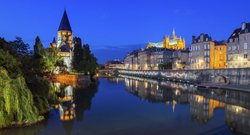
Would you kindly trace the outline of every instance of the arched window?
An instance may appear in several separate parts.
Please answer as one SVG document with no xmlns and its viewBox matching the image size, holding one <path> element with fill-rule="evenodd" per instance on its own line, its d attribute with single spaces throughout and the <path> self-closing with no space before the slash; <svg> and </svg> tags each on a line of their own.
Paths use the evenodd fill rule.
<svg viewBox="0 0 250 135">
<path fill-rule="evenodd" d="M 63 40 L 66 40 L 66 37 L 64 35 Z"/>
</svg>

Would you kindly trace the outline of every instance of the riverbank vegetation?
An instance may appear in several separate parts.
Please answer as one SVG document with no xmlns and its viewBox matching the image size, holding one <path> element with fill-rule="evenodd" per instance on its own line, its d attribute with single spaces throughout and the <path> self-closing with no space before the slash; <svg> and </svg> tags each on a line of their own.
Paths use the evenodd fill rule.
<svg viewBox="0 0 250 135">
<path fill-rule="evenodd" d="M 29 45 L 24 43 L 21 38 L 17 37 L 16 40 L 8 42 L 3 38 L 0 38 L 0 128 L 12 126 L 17 126 L 34 123 L 42 120 L 45 118 L 40 115 L 50 111 L 50 106 L 48 101 L 50 96 L 49 97 L 49 93 L 54 93 L 55 89 L 48 81 L 43 78 L 44 76 L 48 76 L 50 72 L 54 68 L 51 68 L 51 64 L 48 63 L 49 55 L 47 55 L 49 50 L 44 48 L 38 36 L 35 41 L 34 50 L 30 51 L 29 49 Z"/>
<path fill-rule="evenodd" d="M 82 73 L 86 75 L 89 74 L 92 79 L 96 74 L 98 71 L 99 64 L 96 62 L 98 61 L 97 59 L 91 51 L 89 45 L 87 44 L 82 45 L 81 38 L 77 37 L 75 37 L 74 40 L 74 53 L 71 63 L 72 67 L 72 71 L 78 73 Z"/>
</svg>

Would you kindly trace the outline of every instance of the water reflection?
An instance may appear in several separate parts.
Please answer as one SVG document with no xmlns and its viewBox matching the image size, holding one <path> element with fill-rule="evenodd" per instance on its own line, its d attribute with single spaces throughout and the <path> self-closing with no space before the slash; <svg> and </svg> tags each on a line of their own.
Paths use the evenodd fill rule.
<svg viewBox="0 0 250 135">
<path fill-rule="evenodd" d="M 59 110 L 60 119 L 67 135 L 70 135 L 71 133 L 75 118 L 78 122 L 83 120 L 84 118 L 84 111 L 86 110 L 90 110 L 91 108 L 91 101 L 97 91 L 97 88 L 99 84 L 99 80 L 97 80 L 91 84 L 87 85 L 71 85 L 59 83 L 52 83 L 52 85 L 57 87 L 59 91 L 58 92 L 58 99 L 63 103 L 59 104 L 55 104 L 55 111 L 58 112 Z"/>
<path fill-rule="evenodd" d="M 226 124 L 230 129 L 234 133 L 246 134 L 250 134 L 250 93 L 235 91 L 212 89 L 196 88 L 191 85 L 181 83 L 177 83 L 165 81 L 160 81 L 135 77 L 125 76 L 121 76 L 125 78 L 124 80 L 124 84 L 128 92 L 134 95 L 139 97 L 142 101 L 147 100 L 151 103 L 159 103 L 161 102 L 167 105 L 172 104 L 173 112 L 176 104 L 189 104 L 190 113 L 191 117 L 191 121 L 198 121 L 199 125 L 203 126 L 201 125 L 208 123 L 212 118 L 214 114 L 214 110 L 219 109 L 225 109 L 225 113 L 224 120 Z"/>
</svg>

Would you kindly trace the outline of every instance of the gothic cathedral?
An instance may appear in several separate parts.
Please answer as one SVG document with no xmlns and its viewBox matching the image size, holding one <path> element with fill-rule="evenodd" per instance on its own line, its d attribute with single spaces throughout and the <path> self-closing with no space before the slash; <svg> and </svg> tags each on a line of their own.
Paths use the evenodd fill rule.
<svg viewBox="0 0 250 135">
<path fill-rule="evenodd" d="M 185 41 L 184 37 L 182 40 L 181 37 L 179 38 L 178 39 L 176 35 L 175 37 L 175 32 L 173 29 L 173 35 L 170 40 L 169 36 L 164 36 L 163 41 L 164 42 L 152 43 L 149 42 L 146 48 L 154 47 L 161 48 L 173 49 L 178 50 L 185 50 Z"/>
</svg>

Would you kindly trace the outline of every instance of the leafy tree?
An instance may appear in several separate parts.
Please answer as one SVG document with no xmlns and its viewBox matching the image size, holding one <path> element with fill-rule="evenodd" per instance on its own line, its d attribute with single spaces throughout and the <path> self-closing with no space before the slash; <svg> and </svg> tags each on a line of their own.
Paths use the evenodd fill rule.
<svg viewBox="0 0 250 135">
<path fill-rule="evenodd" d="M 185 70 L 185 66 L 182 66 L 181 69 L 184 70 Z"/>
<path fill-rule="evenodd" d="M 48 71 L 53 73 L 56 68 L 56 65 L 58 61 L 63 61 L 63 59 L 60 55 L 61 49 L 59 48 L 48 48 L 44 50 L 44 54 L 43 55 L 45 63 L 45 66 L 48 67 Z"/>
<path fill-rule="evenodd" d="M 162 64 L 158 64 L 158 66 L 156 67 L 163 69 L 164 65 Z"/>
<path fill-rule="evenodd" d="M 34 57 L 32 72 L 36 75 L 43 77 L 43 76 L 48 75 L 49 71 L 48 73 L 48 67 L 46 65 L 44 54 L 45 54 L 45 50 L 41 42 L 39 37 L 37 36 L 34 47 L 34 53 L 33 57 Z"/>
<path fill-rule="evenodd" d="M 7 69 L 7 71 L 10 77 L 13 78 L 17 76 L 18 74 L 22 74 L 22 73 L 19 67 L 21 67 L 21 63 L 17 61 L 14 57 L 7 52 L 3 52 L 5 51 L 2 49 L 0 51 L 0 66 L 6 69 Z"/>
<path fill-rule="evenodd" d="M 74 46 L 73 55 L 71 63 L 72 69 L 73 71 L 77 71 L 79 63 L 83 60 L 83 50 L 81 44 L 81 39 L 79 37 L 75 37 L 74 40 L 74 44 L 75 44 Z"/>
<path fill-rule="evenodd" d="M 9 126 L 13 124 L 17 124 L 20 125 L 25 123 L 34 122 L 38 121 L 43 119 L 43 116 L 38 116 L 39 112 L 36 106 L 34 106 L 33 98 L 32 94 L 26 85 L 25 81 L 23 77 L 19 75 L 17 75 L 16 79 L 12 79 L 8 76 L 8 72 L 2 67 L 0 67 L 0 119 L 0 128 Z"/>
<path fill-rule="evenodd" d="M 14 51 L 21 55 L 28 55 L 29 53 L 29 44 L 26 44 L 23 42 L 21 37 L 16 37 L 16 40 L 12 41 L 9 42 L 9 43 L 13 50 Z"/>
</svg>

